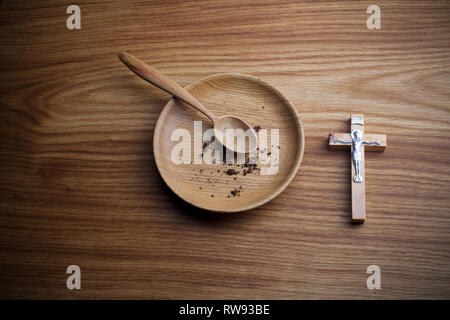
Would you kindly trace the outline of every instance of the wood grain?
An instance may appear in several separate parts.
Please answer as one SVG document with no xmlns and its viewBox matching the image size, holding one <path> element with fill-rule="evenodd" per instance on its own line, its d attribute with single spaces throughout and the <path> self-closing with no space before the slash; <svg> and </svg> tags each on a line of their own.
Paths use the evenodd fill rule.
<svg viewBox="0 0 450 320">
<path fill-rule="evenodd" d="M 390 299 L 395 298 L 450 298 L 450 229 L 449 194 L 450 118 L 448 101 L 450 96 L 450 7 L 448 1 L 377 1 L 382 13 L 382 30 L 367 30 L 367 1 L 120 1 L 116 0 L 76 1 L 82 11 L 82 30 L 68 30 L 65 25 L 67 1 L 5 1 L 0 2 L 0 168 L 0 297 L 5 298 L 294 298 Z M 301 168 L 293 182 L 276 200 L 244 214 L 216 215 L 193 209 L 168 190 L 158 174 L 152 154 L 152 136 L 158 116 L 169 96 L 133 75 L 115 58 L 118 50 L 128 50 L 184 85 L 214 73 L 233 72 L 253 74 L 278 88 L 296 106 L 305 129 L 306 145 Z M 348 154 L 327 150 L 328 132 L 346 132 L 349 113 L 360 113 L 370 120 L 370 133 L 385 133 L 389 138 L 389 146 L 384 153 L 372 153 L 366 160 L 366 205 L 371 219 L 361 227 L 349 224 L 350 200 Z M 381 267 L 382 290 L 372 292 L 366 288 L 366 268 L 373 263 Z M 66 290 L 66 268 L 75 263 L 82 269 L 82 290 Z"/>
</svg>

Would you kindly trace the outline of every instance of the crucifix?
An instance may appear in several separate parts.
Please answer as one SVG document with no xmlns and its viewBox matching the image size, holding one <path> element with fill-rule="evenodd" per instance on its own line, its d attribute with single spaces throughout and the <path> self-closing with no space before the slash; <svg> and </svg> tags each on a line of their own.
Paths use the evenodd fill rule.
<svg viewBox="0 0 450 320">
<path fill-rule="evenodd" d="M 351 163 L 351 182 L 352 204 L 352 222 L 357 223 L 364 223 L 366 218 L 365 197 L 365 179 L 364 156 L 365 150 L 370 151 L 384 151 L 387 145 L 387 139 L 386 135 L 376 134 L 364 134 L 364 120 L 363 115 L 351 115 L 350 121 L 351 129 L 350 134 L 346 133 L 330 134 L 328 144 L 330 149 L 336 150 L 347 149 L 350 145 L 352 154 Z"/>
</svg>

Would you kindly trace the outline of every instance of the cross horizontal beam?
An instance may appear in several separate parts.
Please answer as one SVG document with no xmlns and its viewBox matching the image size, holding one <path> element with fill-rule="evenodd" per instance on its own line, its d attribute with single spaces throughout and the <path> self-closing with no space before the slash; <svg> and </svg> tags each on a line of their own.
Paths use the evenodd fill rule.
<svg viewBox="0 0 450 320">
<path fill-rule="evenodd" d="M 387 136 L 380 134 L 364 134 L 364 139 L 368 141 L 378 141 L 381 145 L 367 145 L 363 147 L 367 151 L 376 151 L 380 152 L 384 151 L 387 146 Z M 338 140 L 350 141 L 351 137 L 349 133 L 339 133 L 335 134 L 329 134 L 329 148 L 332 150 L 345 150 L 351 147 L 351 145 L 344 145 L 333 141 Z"/>
</svg>

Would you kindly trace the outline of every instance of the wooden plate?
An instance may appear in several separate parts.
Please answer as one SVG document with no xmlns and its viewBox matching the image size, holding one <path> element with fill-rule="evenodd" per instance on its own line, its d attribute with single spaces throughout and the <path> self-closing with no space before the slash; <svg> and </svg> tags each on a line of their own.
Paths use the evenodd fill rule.
<svg viewBox="0 0 450 320">
<path fill-rule="evenodd" d="M 273 169 L 277 170 L 277 174 L 262 174 L 261 169 L 271 166 L 258 164 L 256 169 L 249 172 L 249 168 L 242 165 L 214 164 L 206 164 L 200 158 L 201 164 L 194 164 L 194 121 L 202 121 L 203 132 L 213 126 L 207 118 L 192 108 L 184 106 L 173 98 L 166 104 L 157 121 L 153 140 L 154 156 L 157 167 L 166 184 L 180 197 L 189 203 L 203 209 L 219 212 L 237 212 L 251 209 L 270 201 L 283 191 L 294 177 L 300 165 L 304 149 L 304 130 L 295 108 L 276 88 L 253 76 L 233 73 L 208 76 L 187 86 L 186 89 L 218 116 L 228 114 L 237 115 L 252 126 L 259 126 L 267 131 L 268 140 L 267 155 L 271 148 L 279 148 L 278 168 L 276 168 L 276 160 L 271 161 Z M 191 135 L 191 164 L 177 164 L 171 159 L 172 149 L 180 142 L 171 140 L 172 132 L 177 129 L 186 129 Z M 279 130 L 279 144 L 272 146 L 270 138 L 274 128 Z M 239 174 L 230 174 L 230 169 L 234 169 Z M 263 152 L 266 150 L 258 150 L 258 154 Z"/>
</svg>

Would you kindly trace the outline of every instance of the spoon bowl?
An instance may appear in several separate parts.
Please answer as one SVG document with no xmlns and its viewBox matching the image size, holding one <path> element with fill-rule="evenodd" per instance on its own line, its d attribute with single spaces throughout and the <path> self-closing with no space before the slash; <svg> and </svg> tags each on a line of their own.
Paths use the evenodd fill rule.
<svg viewBox="0 0 450 320">
<path fill-rule="evenodd" d="M 232 115 L 225 115 L 217 118 L 213 121 L 216 139 L 227 148 L 235 152 L 242 153 L 250 153 L 256 150 L 258 141 L 256 133 L 246 122 L 239 118 Z"/>
</svg>

